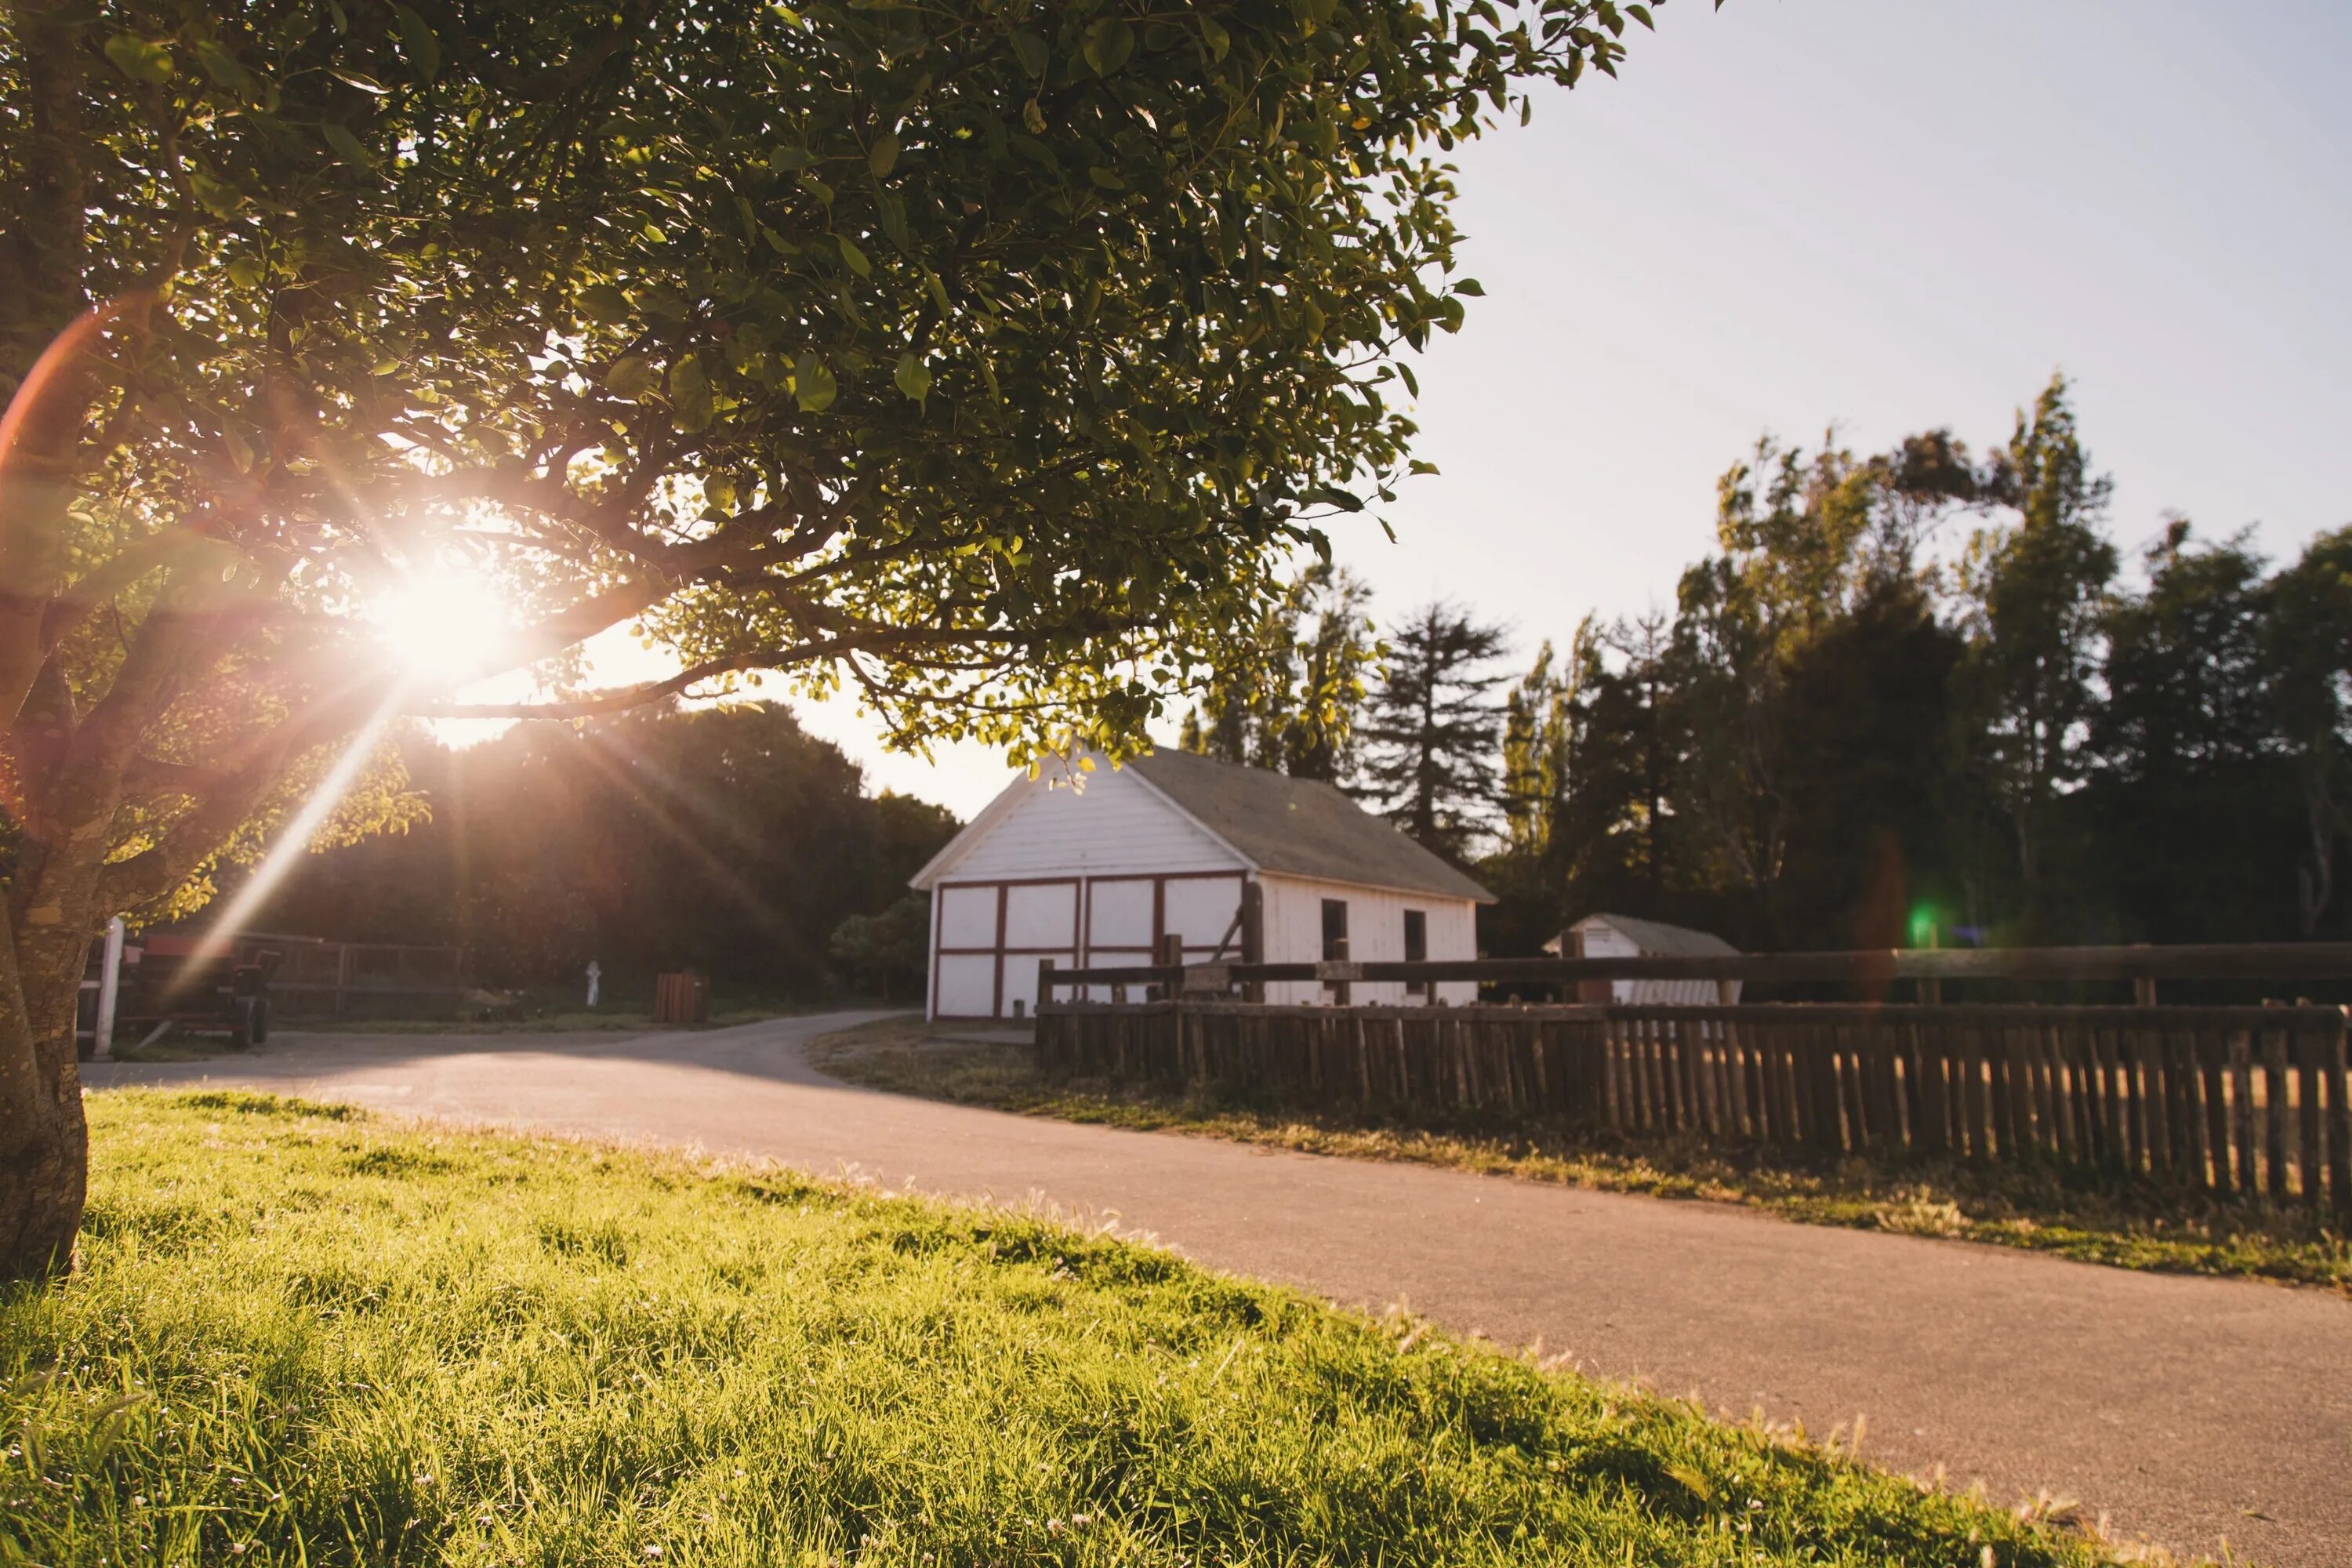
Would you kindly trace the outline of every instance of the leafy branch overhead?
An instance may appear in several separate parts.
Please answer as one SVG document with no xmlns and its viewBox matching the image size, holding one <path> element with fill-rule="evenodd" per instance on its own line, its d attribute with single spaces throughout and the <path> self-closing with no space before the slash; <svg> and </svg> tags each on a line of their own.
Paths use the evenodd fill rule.
<svg viewBox="0 0 2352 1568">
<path fill-rule="evenodd" d="M 0 981 L 0 1161 L 59 1158 L 47 1214 L 79 1213 L 79 1110 L 37 1053 L 68 1051 L 79 942 L 109 914 L 193 888 L 212 858 L 292 811 L 332 748 L 394 713 L 584 712 L 777 671 L 812 693 L 851 683 L 902 744 L 974 736 L 1024 755 L 1075 740 L 1117 751 L 1281 591 L 1275 573 L 1328 519 L 1383 499 L 1408 465 L 1410 375 L 1392 356 L 1463 321 L 1446 153 L 1546 81 L 1613 71 L 1644 9 L 1600 0 L 1292 0 L 1159 8 L 1102 0 L 755 5 L 740 0 L 21 0 L 0 18 L 0 165 L 11 219 L 0 237 L 0 818 L 15 981 Z M 523 615 L 500 648 L 425 685 L 389 658 L 359 613 L 421 564 L 456 557 L 502 581 Z M 583 639 L 617 626 L 667 645 L 679 673 L 635 690 L 573 701 Z M 467 710 L 446 697 L 468 676 L 533 666 L 562 700 Z M 21 1264 L 14 1212 L 0 1203 L 0 1273 Z"/>
<path fill-rule="evenodd" d="M 202 524 L 279 582 L 336 590 L 437 531 L 524 561 L 550 620 L 516 655 L 547 654 L 601 625 L 635 619 L 714 674 L 764 666 L 858 679 L 902 735 L 1026 736 L 1039 704 L 1065 704 L 1107 742 L 1128 738 L 1216 627 L 1272 594 L 1266 563 L 1389 487 L 1412 432 L 1387 354 L 1462 321 L 1444 153 L 1537 79 L 1614 69 L 1632 6 L 1372 5 L 818 6 L 315 5 L 304 1 L 207 15 L 162 4 L 107 6 L 86 29 L 84 145 L 73 161 L 95 222 L 61 299 L 19 300 L 11 334 L 17 372 L 80 303 L 136 298 L 103 334 L 91 488 L 151 530 Z"/>
</svg>

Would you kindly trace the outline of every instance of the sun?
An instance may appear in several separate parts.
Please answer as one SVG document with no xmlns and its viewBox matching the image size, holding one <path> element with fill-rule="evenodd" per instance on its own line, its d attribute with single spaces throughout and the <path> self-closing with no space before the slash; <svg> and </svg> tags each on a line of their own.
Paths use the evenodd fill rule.
<svg viewBox="0 0 2352 1568">
<path fill-rule="evenodd" d="M 389 658 L 419 682 L 430 685 L 461 684 L 486 670 L 511 633 L 510 609 L 493 584 L 479 572 L 450 563 L 436 563 L 404 573 L 370 599 L 363 613 Z"/>
</svg>

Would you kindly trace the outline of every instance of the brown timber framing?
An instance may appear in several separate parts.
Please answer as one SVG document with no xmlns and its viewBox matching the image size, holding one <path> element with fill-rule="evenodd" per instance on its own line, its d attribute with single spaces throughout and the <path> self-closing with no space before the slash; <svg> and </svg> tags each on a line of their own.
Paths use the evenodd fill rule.
<svg viewBox="0 0 2352 1568">
<path fill-rule="evenodd" d="M 1004 1017 L 1004 979 L 1008 961 L 1069 953 L 1082 965 L 1099 954 L 1139 954 L 1147 969 L 1160 953 L 1165 937 L 1167 883 L 1182 881 L 1229 880 L 1236 884 L 1237 899 L 1245 901 L 1255 879 L 1240 868 L 1165 872 L 1065 873 L 1027 877 L 974 879 L 942 881 L 933 892 L 931 921 L 932 953 L 937 957 L 988 958 L 992 963 L 991 1011 L 984 1015 L 949 1015 L 940 1011 L 940 967 L 934 963 L 929 979 L 931 1016 L 943 1021 L 974 1022 Z M 1071 941 L 1063 944 L 1011 943 L 1007 925 L 1011 889 L 1066 886 L 1074 889 Z M 1150 884 L 1152 889 L 1150 946 L 1093 942 L 1093 904 L 1096 887 L 1114 883 Z M 945 895 L 952 891 L 994 892 L 995 907 L 991 942 L 977 945 L 946 945 L 944 922 Z M 1066 970 L 1058 974 L 1075 974 L 1084 971 Z"/>
</svg>

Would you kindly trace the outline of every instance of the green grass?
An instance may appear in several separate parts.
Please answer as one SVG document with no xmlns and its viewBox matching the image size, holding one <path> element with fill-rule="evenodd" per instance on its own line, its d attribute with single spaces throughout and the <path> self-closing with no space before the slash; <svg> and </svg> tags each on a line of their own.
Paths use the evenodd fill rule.
<svg viewBox="0 0 2352 1568">
<path fill-rule="evenodd" d="M 1817 1164 L 1774 1151 L 1721 1149 L 1696 1140 L 1640 1140 L 1599 1133 L 1566 1121 L 1474 1116 L 1371 1116 L 1228 1102 L 1204 1091 L 1177 1096 L 1106 1081 L 1048 1083 L 1037 1075 L 1024 1047 L 932 1039 L 919 1022 L 898 1018 L 814 1041 L 811 1056 L 830 1073 L 877 1088 L 1069 1120 L 1204 1135 L 1336 1156 L 1397 1160 L 1611 1190 L 1744 1204 L 1797 1221 L 2005 1244 L 2118 1267 L 2284 1279 L 2352 1293 L 2352 1241 L 2304 1205 L 2216 1200 L 2208 1194 L 2125 1184 L 2048 1167 L 1977 1167 L 1956 1162 L 1914 1162 L 1894 1168 L 1857 1160 Z"/>
<path fill-rule="evenodd" d="M 118 1091 L 91 1097 L 96 1174 L 79 1274 L 60 1283 L 0 1289 L 0 1563 L 52 1564 L 878 1564 L 1730 1563 L 2093 1564 L 2107 1551 L 2061 1531 L 1873 1471 L 1787 1434 L 1713 1423 L 1687 1407 L 1559 1373 L 1409 1321 L 1342 1314 L 1293 1293 L 1227 1281 L 1157 1251 L 1023 1214 L 966 1209 L 597 1145 L 415 1131 L 353 1113 L 248 1094 Z"/>
</svg>

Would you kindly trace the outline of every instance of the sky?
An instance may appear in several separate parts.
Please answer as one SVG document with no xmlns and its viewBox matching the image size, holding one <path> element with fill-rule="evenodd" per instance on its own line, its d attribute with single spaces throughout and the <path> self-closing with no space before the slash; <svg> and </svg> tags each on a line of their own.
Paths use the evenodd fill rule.
<svg viewBox="0 0 2352 1568">
<path fill-rule="evenodd" d="M 1368 517 L 1335 531 L 1337 555 L 1374 584 L 1377 616 L 1444 595 L 1509 626 L 1519 649 L 1567 637 L 1588 610 L 1611 617 L 1669 605 L 1681 569 L 1712 547 L 1715 479 L 1766 431 L 1811 446 L 1830 426 L 1858 453 L 1944 425 L 1979 449 L 2006 438 L 2015 411 L 2063 369 L 2095 464 L 2116 479 L 2110 526 L 2129 557 L 2177 511 L 2217 537 L 2247 527 L 2273 557 L 2352 519 L 2342 455 L 2352 448 L 2352 5 L 2335 0 L 2192 5 L 2160 0 L 1669 0 L 1654 36 L 1635 34 L 1619 79 L 1538 94 L 1532 126 L 1505 125 L 1458 155 L 1463 270 L 1485 285 L 1463 331 L 1419 358 L 1418 454 L 1441 472 L 1408 481 L 1386 513 L 1399 538 L 1392 545 Z M 1007 781 L 1002 756 L 977 746 L 947 750 L 932 763 L 880 751 L 870 725 L 848 705 L 803 708 L 803 720 L 866 765 L 870 782 L 973 814 Z M 600 679 L 631 678 L 633 658 L 606 658 Z"/>
</svg>

